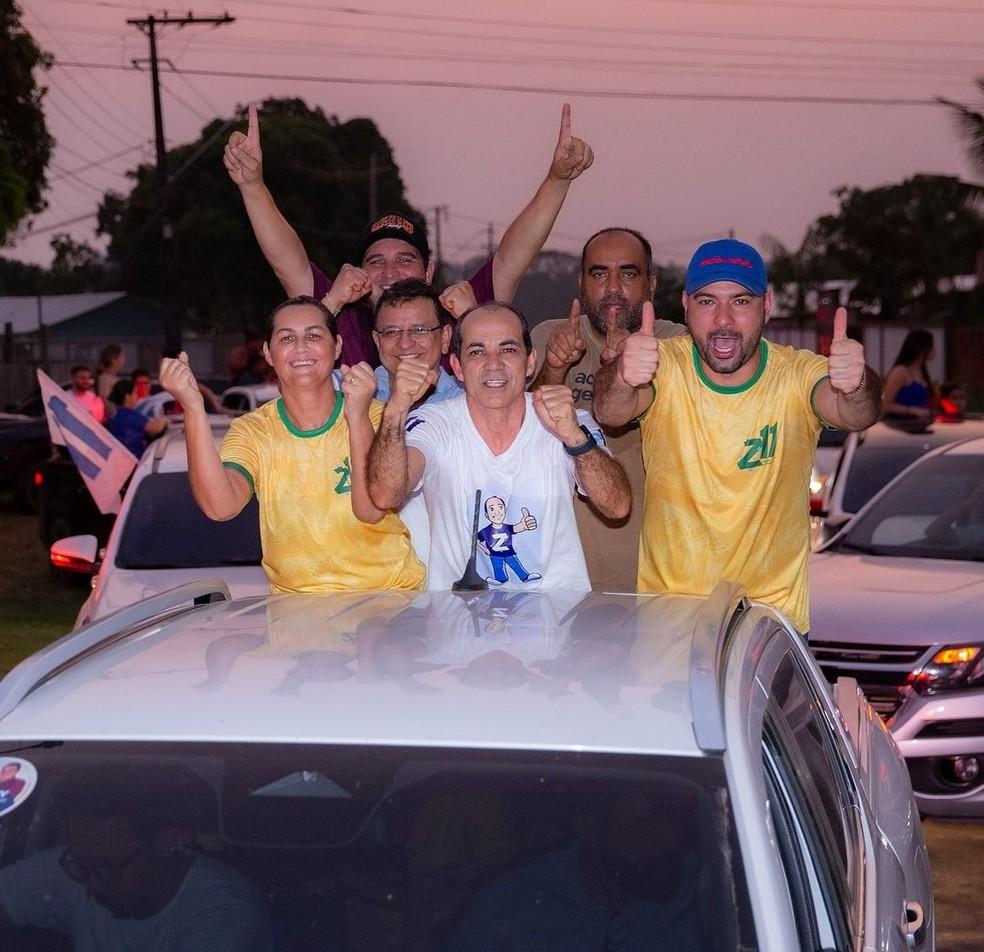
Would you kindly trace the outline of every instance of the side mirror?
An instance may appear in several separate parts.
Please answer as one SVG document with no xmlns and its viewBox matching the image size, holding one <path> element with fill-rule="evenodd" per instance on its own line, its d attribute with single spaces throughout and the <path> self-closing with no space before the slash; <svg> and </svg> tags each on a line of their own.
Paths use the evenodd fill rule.
<svg viewBox="0 0 984 952">
<path fill-rule="evenodd" d="M 98 541 L 94 535 L 79 535 L 61 539 L 52 544 L 50 551 L 50 561 L 53 567 L 61 570 L 86 574 L 93 574 L 98 570 L 99 564 Z"/>
</svg>

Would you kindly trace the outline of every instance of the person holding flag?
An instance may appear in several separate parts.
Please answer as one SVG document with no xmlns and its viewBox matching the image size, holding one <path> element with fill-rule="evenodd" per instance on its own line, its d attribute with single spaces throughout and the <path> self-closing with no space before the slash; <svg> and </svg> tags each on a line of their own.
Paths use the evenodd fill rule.
<svg viewBox="0 0 984 952">
<path fill-rule="evenodd" d="M 722 580 L 739 582 L 751 598 L 776 606 L 803 634 L 809 631 L 807 577 L 809 542 L 808 483 L 817 440 L 822 426 L 859 431 L 876 421 L 881 411 L 881 383 L 876 373 L 865 364 L 862 344 L 847 337 L 847 310 L 837 309 L 829 357 L 769 342 L 761 337 L 773 305 L 764 262 L 756 249 L 733 238 L 702 244 L 688 266 L 683 302 L 689 336 L 657 340 L 652 304 L 644 304 L 641 328 L 623 341 L 616 359 L 602 365 L 595 379 L 594 410 L 599 423 L 617 427 L 639 417 L 646 479 L 638 577 L 638 591 L 707 594 Z"/>
<path fill-rule="evenodd" d="M 52 444 L 66 448 L 99 510 L 103 514 L 118 514 L 121 506 L 121 492 L 139 459 L 81 404 L 39 368 L 37 374 Z"/>
</svg>

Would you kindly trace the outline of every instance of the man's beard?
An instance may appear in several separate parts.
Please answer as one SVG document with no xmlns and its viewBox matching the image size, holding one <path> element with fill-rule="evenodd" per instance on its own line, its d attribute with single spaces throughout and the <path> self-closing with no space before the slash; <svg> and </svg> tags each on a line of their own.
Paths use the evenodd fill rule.
<svg viewBox="0 0 984 952">
<path fill-rule="evenodd" d="M 632 307 L 623 295 L 605 295 L 597 303 L 595 307 L 589 306 L 582 296 L 581 302 L 583 311 L 588 317 L 590 324 L 600 336 L 605 337 L 610 329 L 603 315 L 604 309 L 614 304 L 621 305 L 623 309 L 617 316 L 615 322 L 615 328 L 630 333 L 634 333 L 640 329 L 643 301 Z"/>
<path fill-rule="evenodd" d="M 754 334 L 747 338 L 743 335 L 726 331 L 716 331 L 712 332 L 702 339 L 692 336 L 696 347 L 705 364 L 715 373 L 725 375 L 734 373 L 747 364 L 756 354 L 762 334 L 761 326 Z M 722 359 L 715 355 L 712 349 L 712 341 L 716 338 L 733 339 L 739 341 L 738 349 L 734 355 L 726 359 Z"/>
</svg>

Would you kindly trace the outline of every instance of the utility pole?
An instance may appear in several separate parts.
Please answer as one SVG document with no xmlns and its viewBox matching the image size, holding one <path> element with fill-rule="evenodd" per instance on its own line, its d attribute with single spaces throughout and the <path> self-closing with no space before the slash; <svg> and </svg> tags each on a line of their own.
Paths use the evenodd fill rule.
<svg viewBox="0 0 984 952">
<path fill-rule="evenodd" d="M 165 12 L 163 16 L 127 19 L 127 23 L 138 28 L 149 38 L 149 63 L 151 71 L 156 151 L 156 166 L 158 201 L 157 216 L 160 253 L 160 290 L 165 319 L 166 348 L 181 350 L 182 325 L 181 314 L 172 298 L 173 276 L 173 256 L 171 247 L 172 229 L 169 219 L 169 182 L 161 100 L 157 40 L 159 27 L 173 25 L 179 28 L 190 25 L 207 25 L 218 26 L 234 22 L 234 18 L 225 13 L 220 17 L 197 17 L 191 13 L 182 17 L 170 17 Z M 148 60 L 133 60 L 133 66 L 138 67 Z"/>
<path fill-rule="evenodd" d="M 442 286 L 443 277 L 442 268 L 443 262 L 441 236 L 441 224 L 442 218 L 447 216 L 449 206 L 445 204 L 434 206 L 435 234 L 434 248 L 435 270 L 434 284 L 439 287 Z"/>
</svg>

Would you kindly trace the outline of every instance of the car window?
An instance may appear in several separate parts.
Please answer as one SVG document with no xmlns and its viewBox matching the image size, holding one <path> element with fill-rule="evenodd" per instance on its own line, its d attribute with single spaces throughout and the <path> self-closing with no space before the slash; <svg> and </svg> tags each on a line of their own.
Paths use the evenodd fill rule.
<svg viewBox="0 0 984 952">
<path fill-rule="evenodd" d="M 193 879 L 198 895 L 180 896 L 188 946 L 300 952 L 315 949 L 441 952 L 556 952 L 667 948 L 679 952 L 727 952 L 757 948 L 722 762 L 712 758 L 251 743 L 74 743 L 23 746 L 7 743 L 36 773 L 37 785 L 22 806 L 0 817 L 0 906 L 21 926 L 39 922 L 66 933 L 80 924 L 106 930 L 106 908 L 122 919 L 136 898 L 161 895 L 160 880 L 204 868 L 211 874 Z M 199 907 L 205 927 L 232 934 L 244 919 L 273 942 L 237 945 L 197 943 L 190 907 Z M 0 924 L 0 947 L 13 952 L 30 949 L 20 928 Z M 173 828 L 185 831 L 178 850 L 158 850 Z M 93 835 L 112 826 L 117 840 L 101 841 Z M 156 947 L 146 933 L 141 948 Z"/>
<path fill-rule="evenodd" d="M 819 932 L 822 947 L 849 948 L 851 936 L 860 925 L 854 908 L 855 890 L 862 868 L 863 844 L 855 817 L 856 810 L 846 768 L 836 745 L 836 736 L 821 716 L 818 700 L 790 651 L 785 654 L 767 688 L 769 699 L 763 730 L 763 760 L 765 773 L 781 796 L 769 798 L 774 827 L 787 829 L 787 847 L 781 853 L 790 883 L 801 882 L 804 895 L 812 898 L 812 929 Z M 794 904 L 802 931 L 807 927 L 802 921 L 805 909 Z"/>
<path fill-rule="evenodd" d="M 843 491 L 842 509 L 849 513 L 856 513 L 883 487 L 909 465 L 924 454 L 930 447 L 918 442 L 900 446 L 872 446 L 862 443 L 856 448 L 850 468 L 843 476 L 846 480 Z"/>
<path fill-rule="evenodd" d="M 249 408 L 249 402 L 247 396 L 241 393 L 226 394 L 222 398 L 222 404 L 225 409 L 236 411 L 247 411 Z"/>
<path fill-rule="evenodd" d="M 818 446 L 823 447 L 842 447 L 850 434 L 848 430 L 830 429 L 825 427 L 821 429 L 818 440 Z"/>
<path fill-rule="evenodd" d="M 190 568 L 241 565 L 259 565 L 261 560 L 257 503 L 254 495 L 238 517 L 224 522 L 213 521 L 203 514 L 193 499 L 187 472 L 149 474 L 137 487 L 135 496 L 126 516 L 116 560 L 117 568 L 139 569 Z"/>
<path fill-rule="evenodd" d="M 925 461 L 904 476 L 862 516 L 858 518 L 839 543 L 839 547 L 887 555 L 984 561 L 984 456 L 955 453 L 948 453 Z"/>
</svg>

